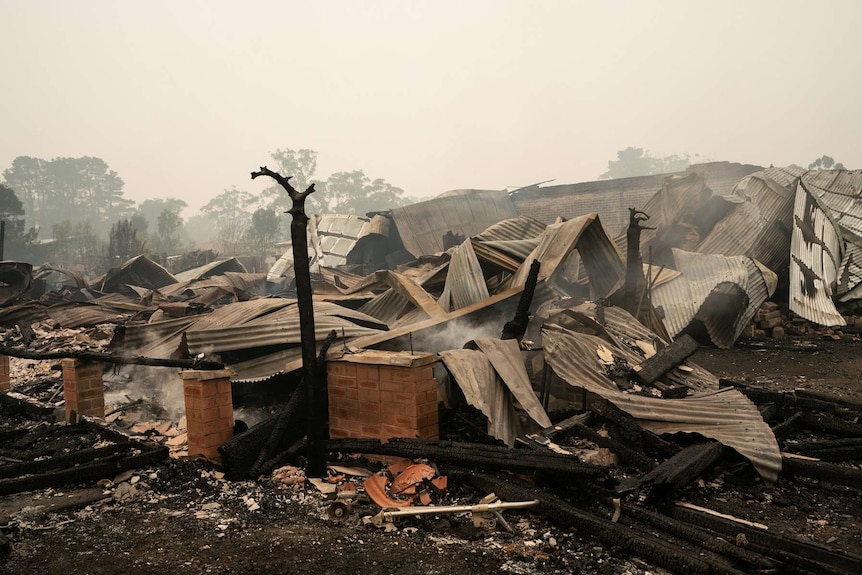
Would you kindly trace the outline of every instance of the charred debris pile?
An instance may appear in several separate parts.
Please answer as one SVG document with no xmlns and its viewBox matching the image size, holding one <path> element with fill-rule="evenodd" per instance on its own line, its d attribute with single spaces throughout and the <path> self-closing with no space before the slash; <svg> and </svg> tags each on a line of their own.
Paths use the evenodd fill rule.
<svg viewBox="0 0 862 575">
<path fill-rule="evenodd" d="M 669 177 L 649 203 L 631 212 L 628 229 L 614 239 L 593 213 L 547 225 L 516 213 L 506 194 L 452 195 L 371 217 L 312 215 L 307 236 L 317 368 L 368 349 L 394 353 L 419 351 L 435 356 L 440 439 L 356 436 L 327 438 L 321 446 L 330 465 L 322 477 L 305 478 L 310 427 L 317 420 L 326 434 L 327 406 L 309 408 L 309 385 L 302 385 L 303 333 L 296 286 L 306 270 L 295 270 L 290 252 L 267 274 L 250 274 L 233 258 L 174 276 L 142 255 L 92 282 L 67 271 L 3 262 L 2 354 L 11 357 L 12 392 L 2 395 L 3 409 L 30 414 L 4 424 L 0 489 L 50 475 L 57 484 L 93 480 L 106 465 L 114 472 L 171 455 L 184 457 L 185 421 L 159 390 L 177 383 L 176 369 L 229 369 L 234 410 L 258 409 L 219 450 L 227 477 L 237 480 L 265 476 L 292 489 L 310 482 L 332 499 L 332 518 L 341 519 L 368 497 L 382 509 L 370 523 L 389 526 L 397 516 L 469 511 L 478 527 L 508 528 L 502 510 L 529 507 L 551 521 L 678 573 L 862 572 L 862 558 L 772 530 L 768 526 L 682 500 L 720 468 L 766 489 L 778 482 L 811 481 L 858 496 L 862 475 L 862 405 L 821 392 L 778 392 L 719 378 L 689 360 L 701 344 L 725 348 L 771 336 L 773 345 L 797 345 L 796 335 L 853 336 L 860 323 L 855 313 L 862 286 L 859 258 L 862 253 L 862 173 L 772 168 L 744 177 L 727 196 L 715 195 L 698 173 Z M 63 357 L 105 363 L 106 423 L 51 424 L 63 406 L 62 380 L 54 366 Z M 69 433 L 89 437 L 77 455 L 48 455 L 41 466 L 31 464 L 44 437 Z M 451 484 L 468 485 L 490 498 L 449 509 Z M 66 279 L 59 289 L 44 289 L 58 275 Z M 137 399 L 128 392 L 131 387 L 147 390 Z M 357 462 L 381 471 L 364 473 Z"/>
</svg>

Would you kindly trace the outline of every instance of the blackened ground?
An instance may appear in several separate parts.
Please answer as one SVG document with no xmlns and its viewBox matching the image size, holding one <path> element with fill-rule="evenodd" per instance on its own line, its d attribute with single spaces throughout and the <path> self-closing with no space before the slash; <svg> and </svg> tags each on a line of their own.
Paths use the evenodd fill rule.
<svg viewBox="0 0 862 575">
<path fill-rule="evenodd" d="M 370 503 L 359 504 L 342 523 L 326 518 L 327 505 L 311 487 L 299 492 L 282 490 L 268 482 L 226 482 L 212 465 L 198 461 L 170 461 L 137 472 L 123 488 L 106 488 L 105 499 L 86 508 L 51 514 L 40 511 L 41 502 L 65 499 L 73 490 L 31 493 L 30 507 L 10 516 L 4 532 L 13 544 L 4 571 L 13 574 L 94 574 L 303 573 L 387 574 L 392 573 L 525 573 L 645 574 L 665 572 L 591 539 L 589 534 L 562 529 L 529 512 L 507 512 L 514 535 L 474 528 L 468 517 L 459 516 L 420 520 L 413 518 L 398 522 L 396 531 L 386 532 L 361 521 L 377 511 Z M 862 501 L 858 490 L 801 478 L 781 478 L 776 486 L 764 486 L 746 461 L 730 454 L 676 498 L 768 525 L 772 531 L 827 545 L 835 550 L 856 553 L 862 548 Z M 805 388 L 862 402 L 862 344 L 847 335 L 843 340 L 787 340 L 753 348 L 745 342 L 731 350 L 701 349 L 693 359 L 721 377 L 778 390 Z M 452 502 L 475 503 L 481 495 L 451 484 Z"/>
</svg>

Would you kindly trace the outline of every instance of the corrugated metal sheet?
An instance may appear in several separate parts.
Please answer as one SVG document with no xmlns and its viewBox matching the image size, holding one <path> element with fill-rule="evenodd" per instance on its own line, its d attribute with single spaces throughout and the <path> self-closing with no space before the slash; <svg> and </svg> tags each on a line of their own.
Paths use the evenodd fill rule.
<svg viewBox="0 0 862 575">
<path fill-rule="evenodd" d="M 759 307 L 776 290 L 777 276 L 750 258 L 742 256 L 728 256 L 687 252 L 680 250 L 673 250 L 675 265 L 682 274 L 673 280 L 656 286 L 651 293 L 652 304 L 664 310 L 663 322 L 669 334 L 675 336 L 680 333 L 694 321 L 702 322 L 713 343 L 718 347 L 729 348 L 751 320 Z"/>
<path fill-rule="evenodd" d="M 490 242 L 518 241 L 533 238 L 537 238 L 544 230 L 546 225 L 538 220 L 527 216 L 519 216 L 498 222 L 473 237 L 476 241 Z"/>
<path fill-rule="evenodd" d="M 565 302 L 550 303 L 539 311 L 544 315 L 545 322 L 569 329 L 574 328 L 577 324 L 594 329 L 597 333 L 601 334 L 619 349 L 624 349 L 630 352 L 630 363 L 641 362 L 646 356 L 642 342 L 659 351 L 669 343 L 654 333 L 623 309 L 615 306 L 598 308 L 593 302 L 565 306 Z M 713 391 L 719 389 L 719 381 L 716 376 L 691 361 L 685 361 L 681 366 L 673 369 L 660 378 L 668 383 L 679 384 L 698 392 Z"/>
<path fill-rule="evenodd" d="M 742 255 L 756 259 L 774 271 L 783 269 L 788 263 L 792 223 L 792 209 L 794 198 L 793 181 L 805 171 L 795 168 L 770 168 L 745 177 L 737 184 L 728 199 L 737 203 L 697 247 L 698 252 L 731 256 Z"/>
<path fill-rule="evenodd" d="M 157 289 L 177 282 L 176 278 L 163 267 L 141 254 L 129 260 L 118 268 L 112 268 L 101 281 L 97 287 L 102 292 L 122 292 L 127 284 L 153 289 Z"/>
<path fill-rule="evenodd" d="M 121 313 L 116 310 L 97 305 L 87 305 L 78 303 L 54 305 L 47 309 L 48 316 L 65 328 L 89 327 L 101 324 L 122 324 L 132 316 L 131 312 Z"/>
<path fill-rule="evenodd" d="M 836 287 L 839 267 L 841 263 L 841 232 L 826 206 L 822 205 L 818 197 L 810 192 L 801 179 L 797 186 L 794 210 L 794 220 L 791 247 L 790 276 L 790 310 L 804 318 L 824 326 L 839 326 L 847 324 L 835 307 L 831 297 Z"/>
<path fill-rule="evenodd" d="M 664 178 L 661 189 L 640 209 L 651 217 L 645 225 L 653 229 L 642 229 L 640 237 L 641 256 L 646 261 L 650 246 L 654 243 L 656 236 L 665 228 L 674 224 L 683 223 L 693 223 L 701 215 L 713 193 L 706 184 L 706 180 L 704 176 L 695 172 L 671 175 Z M 623 253 L 626 248 L 626 229 L 614 241 Z"/>
<path fill-rule="evenodd" d="M 348 255 L 360 237 L 367 235 L 371 220 L 364 216 L 349 214 L 314 214 L 310 220 L 307 232 L 309 253 L 312 258 L 310 266 L 315 270 L 318 266 L 335 267 L 346 264 Z M 293 261 L 292 245 L 289 241 L 284 243 L 286 247 L 282 256 L 270 269 L 267 274 L 268 281 L 276 282 L 292 267 Z M 377 229 L 382 229 L 383 224 L 378 222 Z"/>
<path fill-rule="evenodd" d="M 452 251 L 448 274 L 443 292 L 437 302 L 445 312 L 449 312 L 476 303 L 490 296 L 482 270 L 472 246 L 472 241 L 468 240 L 458 246 Z"/>
<path fill-rule="evenodd" d="M 551 422 L 532 388 L 519 345 L 516 339 L 505 340 L 490 338 L 477 338 L 471 342 L 485 354 L 500 377 L 518 403 L 537 424 L 543 428 L 549 427 Z"/>
<path fill-rule="evenodd" d="M 845 249 L 844 254 L 840 268 L 837 293 L 842 296 L 841 301 L 849 301 L 852 299 L 858 299 L 862 294 L 854 296 L 853 292 L 857 291 L 856 288 L 862 284 L 862 245 L 852 241 L 848 241 L 845 245 Z"/>
<path fill-rule="evenodd" d="M 395 290 L 389 289 L 389 290 L 377 296 L 359 308 L 359 311 L 377 319 L 382 322 L 392 326 L 405 312 L 411 305 L 407 299 L 398 294 Z"/>
<path fill-rule="evenodd" d="M 423 255 L 430 255 L 445 251 L 443 236 L 449 232 L 467 238 L 485 230 L 491 225 L 518 215 L 508 194 L 504 191 L 490 191 L 476 190 L 437 198 L 403 207 L 393 209 L 391 213 L 406 250 L 416 257 Z"/>
<path fill-rule="evenodd" d="M 862 170 L 849 171 L 845 170 L 815 170 L 807 172 L 802 176 L 802 180 L 810 191 L 817 196 L 831 210 L 833 218 L 846 234 L 854 235 L 856 240 L 862 242 Z"/>
<path fill-rule="evenodd" d="M 228 272 L 235 272 L 246 273 L 247 269 L 237 259 L 232 257 L 215 261 L 208 264 L 177 273 L 175 277 L 179 282 L 183 282 L 207 278 L 214 275 L 219 275 Z"/>
<path fill-rule="evenodd" d="M 297 361 L 301 362 L 301 346 L 294 346 L 264 356 L 238 362 L 233 362 L 225 364 L 236 374 L 231 377 L 231 381 L 245 383 L 263 381 L 283 372 L 287 363 Z"/>
<path fill-rule="evenodd" d="M 600 395 L 631 415 L 644 427 L 656 433 L 696 433 L 716 440 L 732 448 L 751 461 L 764 480 L 771 482 L 775 481 L 781 468 L 781 456 L 778 444 L 770 428 L 763 420 L 756 406 L 735 389 L 729 388 L 720 391 L 696 394 L 682 399 L 660 399 L 621 392 L 612 381 L 604 375 L 604 366 L 596 353 L 599 348 L 604 347 L 616 355 L 630 362 L 637 361 L 631 354 L 610 344 L 602 338 L 568 331 L 557 326 L 547 324 L 543 330 L 543 342 L 545 359 L 557 375 L 570 384 Z"/>
<path fill-rule="evenodd" d="M 186 333 L 190 353 L 217 353 L 228 351 L 289 344 L 298 344 L 302 341 L 298 307 L 293 306 L 267 316 L 264 321 L 252 322 L 240 325 L 217 328 L 200 329 L 196 326 L 189 328 Z M 335 330 L 339 337 L 355 337 L 377 333 L 382 330 L 361 326 L 340 317 L 319 313 L 315 305 L 315 335 L 317 341 L 323 341 L 331 330 Z"/>
<path fill-rule="evenodd" d="M 547 226 L 540 238 L 540 243 L 527 258 L 513 278 L 512 285 L 519 286 L 525 283 L 532 260 L 541 261 L 539 279 L 545 281 L 549 286 L 553 286 L 556 279 L 565 268 L 566 261 L 576 248 L 586 268 L 595 297 L 605 297 L 624 275 L 623 261 L 616 247 L 601 224 L 597 214 L 593 213 L 564 222 Z"/>
<path fill-rule="evenodd" d="M 504 384 L 485 354 L 480 351 L 462 349 L 439 352 L 441 359 L 464 394 L 468 404 L 480 410 L 488 419 L 487 433 L 512 447 L 520 431 L 520 424 L 514 409 L 511 392 Z"/>
<path fill-rule="evenodd" d="M 179 349 L 183 332 L 196 321 L 198 316 L 168 319 L 150 323 L 130 324 L 126 325 L 122 350 L 124 354 L 160 358 L 168 358 L 173 356 Z"/>
</svg>

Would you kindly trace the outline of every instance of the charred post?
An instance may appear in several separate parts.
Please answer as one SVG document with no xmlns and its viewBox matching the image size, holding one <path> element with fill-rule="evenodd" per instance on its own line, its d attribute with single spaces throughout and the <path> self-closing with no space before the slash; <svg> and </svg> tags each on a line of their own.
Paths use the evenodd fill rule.
<svg viewBox="0 0 862 575">
<path fill-rule="evenodd" d="M 640 239 L 641 231 L 645 229 L 652 229 L 641 224 L 650 218 L 646 213 L 629 207 L 630 215 L 630 222 L 626 234 L 627 247 L 626 270 L 626 276 L 624 294 L 624 305 L 626 310 L 633 315 L 637 314 L 640 301 L 640 295 L 645 285 L 642 262 L 640 254 Z"/>
<path fill-rule="evenodd" d="M 506 322 L 503 328 L 501 339 L 513 339 L 520 340 L 526 332 L 530 319 L 529 310 L 535 291 L 538 280 L 538 275 L 540 268 L 540 262 L 537 260 L 533 260 L 523 291 L 520 297 L 518 306 L 515 314 L 512 320 Z"/>
<path fill-rule="evenodd" d="M 309 219 L 305 211 L 305 200 L 314 190 L 314 184 L 309 185 L 303 193 L 298 191 L 289 183 L 290 177 L 285 177 L 263 166 L 259 171 L 251 173 L 251 178 L 255 179 L 260 176 L 267 176 L 273 179 L 286 190 L 292 201 L 291 209 L 287 212 L 292 215 L 291 236 L 299 313 L 304 385 L 307 391 L 308 405 L 308 448 L 307 452 L 308 466 L 306 471 L 309 477 L 321 477 L 325 472 L 326 453 L 323 446 L 324 427 L 322 392 L 319 388 L 318 369 L 311 283 L 307 242 L 307 226 Z"/>
</svg>

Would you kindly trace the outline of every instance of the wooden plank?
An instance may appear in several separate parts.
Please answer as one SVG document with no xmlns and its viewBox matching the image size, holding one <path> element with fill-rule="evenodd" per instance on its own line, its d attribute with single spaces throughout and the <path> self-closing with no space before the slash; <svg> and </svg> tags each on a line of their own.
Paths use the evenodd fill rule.
<svg viewBox="0 0 862 575">
<path fill-rule="evenodd" d="M 633 370 L 643 382 L 649 384 L 654 382 L 666 373 L 680 364 L 697 351 L 699 345 L 695 339 L 686 333 L 675 340 L 667 347 L 659 351 L 653 356 L 643 361 L 639 366 L 635 366 Z"/>
</svg>

